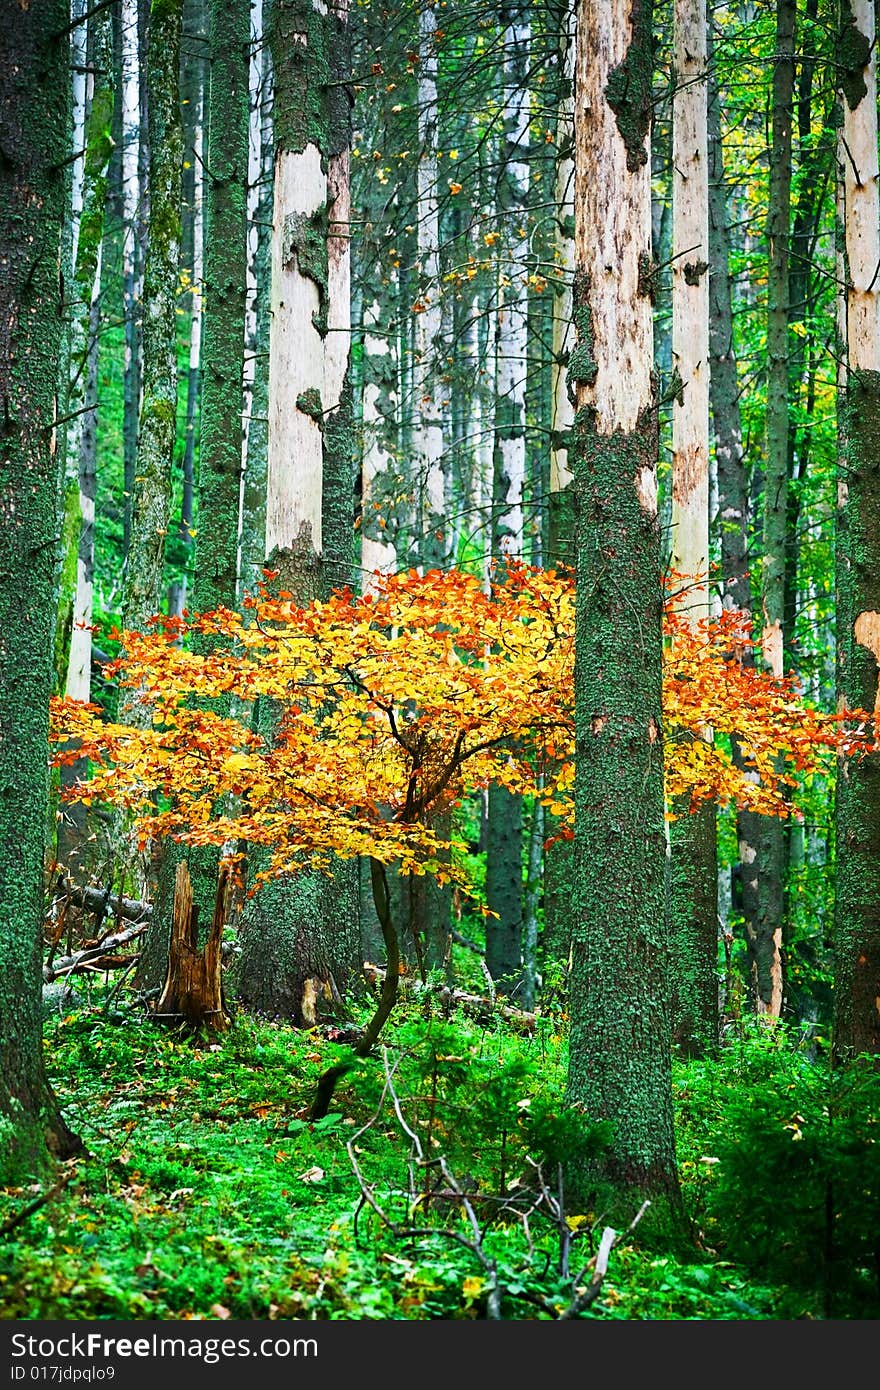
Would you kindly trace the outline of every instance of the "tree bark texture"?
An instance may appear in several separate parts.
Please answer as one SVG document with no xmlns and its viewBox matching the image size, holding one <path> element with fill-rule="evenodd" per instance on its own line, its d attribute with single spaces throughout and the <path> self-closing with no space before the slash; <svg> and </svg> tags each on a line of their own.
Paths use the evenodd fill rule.
<svg viewBox="0 0 880 1390">
<path fill-rule="evenodd" d="M 41 966 L 44 838 L 48 805 L 47 742 L 51 685 L 60 465 L 56 417 L 62 331 L 61 240 L 69 118 L 67 6 L 57 0 L 16 10 L 0 27 L 0 233 L 0 390 L 3 404 L 0 461 L 0 745 L 4 751 L 0 784 L 0 887 L 4 913 L 0 953 L 0 1184 L 41 1178 L 53 1156 L 66 1158 L 80 1146 L 62 1119 L 45 1072 L 41 1044 Z"/>
<path fill-rule="evenodd" d="M 656 475 L 658 441 L 656 387 L 652 370 L 652 309 L 649 287 L 651 222 L 649 143 L 653 55 L 651 5 L 620 0 L 581 0 L 578 12 L 578 47 L 575 101 L 575 241 L 574 316 L 578 339 L 568 367 L 577 410 L 571 449 L 577 501 L 576 644 L 575 674 L 576 810 L 569 1100 L 591 1115 L 614 1121 L 614 1135 L 598 1174 L 621 1187 L 676 1197 L 677 1185 L 672 1119 L 669 948 L 665 908 L 665 849 L 661 713 L 662 605 Z"/>
<path fill-rule="evenodd" d="M 838 607 L 838 680 L 841 703 L 880 714 L 880 287 L 876 273 L 880 258 L 880 203 L 878 177 L 875 11 L 871 0 L 843 0 L 838 55 L 843 110 L 846 368 L 844 400 L 844 453 L 838 485 L 837 595 Z M 836 804 L 837 868 L 835 918 L 835 984 L 834 1055 L 840 1061 L 861 1052 L 880 1053 L 880 755 L 840 760 Z"/>
<path fill-rule="evenodd" d="M 144 271 L 142 355 L 142 391 L 123 614 L 125 627 L 140 629 L 159 610 L 166 536 L 169 523 L 177 396 L 177 300 L 181 230 L 181 182 L 183 147 L 179 102 L 179 71 L 183 0 L 152 0 L 149 17 L 147 57 L 150 187 L 148 246 Z"/>
</svg>

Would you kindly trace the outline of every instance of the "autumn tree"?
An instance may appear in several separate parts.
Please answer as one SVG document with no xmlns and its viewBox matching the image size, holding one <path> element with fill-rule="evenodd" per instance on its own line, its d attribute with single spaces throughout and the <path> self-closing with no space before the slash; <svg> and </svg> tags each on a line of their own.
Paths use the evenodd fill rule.
<svg viewBox="0 0 880 1390">
<path fill-rule="evenodd" d="M 61 289 L 60 256 L 69 117 L 68 80 L 69 33 L 67 7 L 57 0 L 25 9 L 0 26 L 0 140 L 3 150 L 0 202 L 0 346 L 3 362 L 4 427 L 0 471 L 0 728 L 4 762 L 0 794 L 0 877 L 5 917 L 0 944 L 0 1181 L 8 1184 L 41 1176 L 51 1156 L 68 1157 L 79 1144 L 61 1117 L 44 1068 L 41 1044 L 41 932 L 43 916 L 43 857 L 49 795 L 45 753 L 51 680 L 60 474 L 57 404 L 58 365 L 61 351 Z"/>
</svg>

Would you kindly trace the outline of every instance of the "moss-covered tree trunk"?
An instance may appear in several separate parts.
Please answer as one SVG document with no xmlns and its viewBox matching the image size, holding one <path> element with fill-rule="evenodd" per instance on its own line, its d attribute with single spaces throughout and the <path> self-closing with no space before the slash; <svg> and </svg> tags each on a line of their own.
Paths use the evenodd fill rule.
<svg viewBox="0 0 880 1390">
<path fill-rule="evenodd" d="M 4 915 L 0 939 L 0 1184 L 41 1177 L 52 1156 L 66 1157 L 79 1146 L 62 1119 L 44 1069 L 41 1044 L 41 932 L 43 916 L 43 860 L 48 794 L 47 754 L 48 706 L 51 688 L 60 471 L 55 420 L 62 323 L 60 256 L 69 119 L 67 7 L 56 0 L 9 12 L 0 28 L 0 211 L 0 358 L 2 369 L 3 426 L 0 459 L 0 744 L 3 750 L 0 777 L 0 892 Z"/>
<path fill-rule="evenodd" d="M 571 450 L 577 505 L 575 716 L 576 743 L 574 924 L 572 949 L 569 1102 L 614 1123 L 613 1138 L 598 1175 L 626 1189 L 676 1196 L 677 1186 L 672 1113 L 668 934 L 665 907 L 665 850 L 661 705 L 662 606 L 656 472 L 658 446 L 656 385 L 652 370 L 652 308 L 650 296 L 651 201 L 649 148 L 652 76 L 651 3 L 625 0 L 580 0 L 575 113 L 575 320 L 577 343 L 568 366 L 577 406 Z"/>
<path fill-rule="evenodd" d="M 148 22 L 147 69 L 150 175 L 148 243 L 144 272 L 142 362 L 142 391 L 133 495 L 130 543 L 126 563 L 123 621 L 126 627 L 139 630 L 159 610 L 166 536 L 169 523 L 177 396 L 177 303 L 181 228 L 181 183 L 183 148 L 179 101 L 179 72 L 183 0 L 152 0 Z"/>
<path fill-rule="evenodd" d="M 673 101 L 672 360 L 682 386 L 672 406 L 672 569 L 685 577 L 673 599 L 678 613 L 694 632 L 709 618 L 709 292 L 706 8 L 702 0 L 676 0 L 674 7 L 674 50 L 675 92 Z M 698 1055 L 716 1045 L 718 1029 L 716 812 L 714 802 L 706 801 L 692 809 L 687 798 L 678 799 L 670 826 L 670 915 L 674 946 L 673 983 L 673 1023 L 675 1040 L 688 1055 Z"/>
<path fill-rule="evenodd" d="M 838 485 L 837 586 L 839 693 L 846 705 L 880 712 L 880 287 L 876 271 L 880 260 L 880 205 L 878 175 L 875 12 L 871 0 L 843 0 L 838 53 L 843 112 L 842 134 L 846 295 L 845 311 L 846 361 L 844 408 L 844 458 Z M 880 1053 L 880 755 L 840 760 L 836 804 L 837 867 L 835 921 L 835 987 L 834 1054 L 839 1061 L 862 1051 Z"/>
<path fill-rule="evenodd" d="M 774 675 L 783 676 L 783 627 L 786 611 L 786 575 L 788 550 L 789 326 L 789 265 L 796 0 L 777 0 L 772 96 L 769 198 L 767 225 L 768 264 L 766 453 L 764 488 L 762 595 L 762 649 L 764 662 Z M 758 1014 L 773 1018 L 781 1016 L 784 1000 L 784 958 L 783 954 L 785 837 L 780 819 L 763 817 L 754 821 L 754 842 L 740 841 L 744 909 L 752 1005 Z"/>
<path fill-rule="evenodd" d="M 266 555 L 280 586 L 305 603 L 353 577 L 353 432 L 349 353 L 350 344 L 349 169 L 350 119 L 347 8 L 342 2 L 328 10 L 317 0 L 277 0 L 272 9 L 275 160 L 269 384 L 269 438 Z M 243 1002 L 261 1011 L 313 1023 L 317 1001 L 343 991 L 359 957 L 358 873 L 355 864 L 339 863 L 332 880 L 306 870 L 268 884 L 249 900 L 242 921 L 238 990 Z M 258 717 L 265 736 L 271 736 L 276 714 L 265 704 Z"/>
</svg>

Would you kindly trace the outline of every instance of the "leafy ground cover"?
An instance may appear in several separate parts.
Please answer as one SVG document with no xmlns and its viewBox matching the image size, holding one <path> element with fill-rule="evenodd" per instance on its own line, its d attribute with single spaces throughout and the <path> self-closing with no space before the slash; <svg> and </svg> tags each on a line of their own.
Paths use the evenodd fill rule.
<svg viewBox="0 0 880 1390">
<path fill-rule="evenodd" d="M 444 1014 L 436 995 L 413 994 L 389 1029 L 386 1058 L 363 1062 L 340 1088 L 331 1115 L 315 1124 L 305 1119 L 315 1083 L 324 1068 L 348 1054 L 341 1041 L 240 1015 L 219 1038 L 186 1039 L 105 1009 L 99 1001 L 48 1021 L 45 1040 L 55 1086 L 89 1153 L 68 1167 L 69 1182 L 58 1195 L 8 1232 L 0 1252 L 0 1309 L 4 1318 L 205 1318 L 418 1319 L 486 1317 L 490 1279 L 473 1248 L 463 1200 L 449 1198 L 448 1172 L 480 1220 L 483 1257 L 494 1263 L 502 1318 L 550 1318 L 569 1307 L 578 1272 L 595 1249 L 604 1216 L 565 1200 L 561 1215 L 540 1199 L 541 1177 L 554 1197 L 558 1162 L 603 1141 L 602 1129 L 563 1107 L 565 1039 L 561 1021 L 543 1017 L 532 1035 Z M 877 1280 L 872 1243 L 880 1226 L 876 1149 L 880 1118 L 876 1067 L 856 1069 L 828 1095 L 828 1069 L 779 1032 L 772 1038 L 743 1036 L 727 1047 L 720 1060 L 676 1067 L 679 1157 L 694 1250 L 672 1252 L 640 1240 L 639 1229 L 613 1251 L 599 1298 L 579 1316 L 610 1319 L 754 1319 L 876 1316 Z M 35 1195 L 28 1189 L 0 1190 L 0 1223 L 13 1219 Z M 408 1188 L 413 1146 L 408 1129 L 436 1161 L 414 1170 L 416 1202 Z M 560 1271 L 562 1228 L 573 1241 L 567 1278 Z M 364 1202 L 364 1188 L 388 1220 Z"/>
</svg>

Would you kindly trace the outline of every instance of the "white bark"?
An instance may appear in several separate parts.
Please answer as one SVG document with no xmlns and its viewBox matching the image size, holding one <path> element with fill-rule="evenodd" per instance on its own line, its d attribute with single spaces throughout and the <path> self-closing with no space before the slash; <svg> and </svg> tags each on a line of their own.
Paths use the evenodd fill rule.
<svg viewBox="0 0 880 1390">
<path fill-rule="evenodd" d="M 630 0 L 581 0 L 575 95 L 578 129 L 588 141 L 585 158 L 575 158 L 576 201 L 583 210 L 575 228 L 576 260 L 589 276 L 595 381 L 577 384 L 577 406 L 594 408 L 597 433 L 632 432 L 637 426 L 641 412 L 652 404 L 652 305 L 639 286 L 639 257 L 650 256 L 651 196 L 649 163 L 632 172 L 627 169 L 627 149 L 604 93 L 610 73 L 625 60 L 632 33 Z M 656 488 L 652 474 L 637 481 L 644 508 L 656 510 Z M 589 152 L 601 149 L 604 153 L 603 167 L 598 171 L 589 164 Z"/>
<path fill-rule="evenodd" d="M 71 145 L 72 161 L 70 177 L 71 217 L 71 261 L 74 266 L 77 258 L 80 221 L 82 211 L 85 168 L 84 148 L 85 144 L 87 101 L 89 84 L 86 71 L 88 26 L 86 22 L 78 22 L 71 31 L 71 122 L 72 126 Z M 72 0 L 70 8 L 71 21 L 81 21 L 87 10 L 86 0 Z"/>
<path fill-rule="evenodd" d="M 257 223 L 263 154 L 262 135 L 263 62 L 264 58 L 262 0 L 251 0 L 251 46 L 249 58 L 249 114 L 248 147 L 246 308 L 245 313 L 245 351 L 243 369 L 242 479 L 240 491 L 239 526 L 241 530 L 250 423 L 253 405 L 257 327 L 257 294 L 256 263 L 259 235 Z M 239 569 L 241 560 L 241 551 L 239 547 Z"/>
<path fill-rule="evenodd" d="M 684 389 L 672 406 L 672 568 L 687 577 L 676 605 L 694 622 L 709 616 L 709 593 L 707 579 L 709 552 L 709 315 L 707 91 L 705 0 L 674 0 L 675 91 L 673 102 L 673 200 L 672 353 Z"/>
<path fill-rule="evenodd" d="M 417 248 L 420 277 L 419 308 L 415 322 L 415 359 L 413 372 L 414 432 L 413 442 L 418 476 L 418 495 L 422 497 L 421 528 L 444 513 L 444 443 L 437 364 L 437 357 L 441 349 L 442 315 L 440 298 L 437 139 L 437 62 L 435 34 L 437 26 L 433 5 L 427 2 L 419 10 L 419 46 L 418 115 L 419 159 L 417 174 Z"/>
<path fill-rule="evenodd" d="M 134 289 L 138 207 L 140 198 L 139 157 L 140 135 L 140 80 L 138 34 L 138 0 L 121 0 L 122 134 L 122 255 L 124 311 L 126 321 L 130 323 L 134 315 Z M 124 369 L 127 375 L 133 367 L 131 335 L 126 334 Z"/>
<path fill-rule="evenodd" d="M 280 149 L 276 155 L 272 241 L 272 304 L 269 375 L 269 436 L 266 536 L 266 554 L 292 547 L 300 537 L 308 538 L 317 555 L 322 551 L 323 452 L 320 422 L 297 406 L 297 399 L 307 392 L 319 390 L 324 408 L 324 339 L 314 321 L 321 307 L 317 282 L 301 272 L 294 242 L 296 223 L 317 213 L 328 201 L 328 180 L 317 145 L 309 144 L 301 153 Z"/>
<path fill-rule="evenodd" d="M 85 457 L 83 432 L 79 432 L 79 488 L 80 532 L 65 694 L 68 698 L 83 701 L 90 700 L 93 605 L 95 502 L 94 441 Z M 101 283 L 102 249 L 99 245 L 89 318 L 89 332 L 96 335 L 89 348 L 89 359 L 84 396 L 95 398 L 99 318 L 98 311 Z"/>
<path fill-rule="evenodd" d="M 843 102 L 843 153 L 845 216 L 845 239 L 849 276 L 846 310 L 846 337 L 849 370 L 880 371 L 880 195 L 878 191 L 878 140 L 875 20 L 874 0 L 850 0 L 856 28 L 871 42 L 870 60 L 863 73 L 868 92 L 852 111 L 845 96 Z"/>
<path fill-rule="evenodd" d="M 386 417 L 378 407 L 382 389 L 376 382 L 368 380 L 363 386 L 362 400 L 363 453 L 362 458 L 362 509 L 361 548 L 362 590 L 365 594 L 376 591 L 376 573 L 393 573 L 397 566 L 396 548 L 383 534 L 373 507 L 376 482 L 394 466 L 394 460 L 385 443 Z M 381 309 L 377 299 L 371 297 L 364 307 L 364 330 L 363 351 L 366 362 L 379 360 L 389 355 L 390 347 L 389 340 L 381 334 Z M 397 392 L 385 387 L 389 406 L 396 406 Z"/>
<path fill-rule="evenodd" d="M 528 311 L 527 267 L 528 243 L 527 237 L 529 89 L 520 79 L 530 41 L 530 27 L 523 21 L 504 29 L 504 148 L 508 203 L 502 227 L 505 234 L 505 250 L 499 264 L 500 273 L 497 346 L 497 411 L 505 425 L 497 442 L 503 495 L 494 497 L 496 512 L 494 523 L 499 556 L 521 558 L 523 551 L 523 498 L 526 458 L 525 423 L 525 394 L 527 367 Z"/>
<path fill-rule="evenodd" d="M 568 464 L 568 449 L 554 442 L 562 434 L 570 430 L 574 420 L 574 410 L 568 395 L 566 381 L 566 362 L 573 343 L 572 308 L 572 281 L 574 270 L 574 181 L 573 136 L 574 90 L 576 55 L 576 7 L 571 7 L 564 21 L 560 53 L 561 70 L 566 89 L 559 106 L 556 134 L 558 154 L 556 170 L 556 234 L 552 353 L 552 428 L 554 441 L 551 446 L 549 486 L 551 494 L 561 492 L 573 479 Z"/>
</svg>

